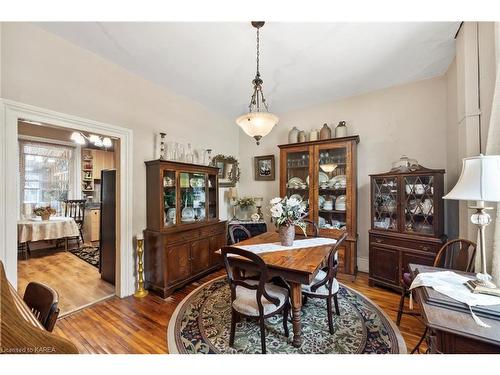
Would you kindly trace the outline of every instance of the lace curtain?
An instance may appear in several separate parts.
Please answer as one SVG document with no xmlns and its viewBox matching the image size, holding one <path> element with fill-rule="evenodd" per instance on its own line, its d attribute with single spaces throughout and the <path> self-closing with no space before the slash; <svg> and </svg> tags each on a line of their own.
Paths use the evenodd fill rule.
<svg viewBox="0 0 500 375">
<path fill-rule="evenodd" d="M 74 148 L 60 145 L 33 141 L 19 140 L 20 184 L 20 210 L 22 218 L 27 218 L 32 216 L 32 212 L 35 207 L 49 205 L 57 211 L 56 215 L 63 215 L 63 208 L 61 202 L 73 196 L 74 176 Z"/>
</svg>

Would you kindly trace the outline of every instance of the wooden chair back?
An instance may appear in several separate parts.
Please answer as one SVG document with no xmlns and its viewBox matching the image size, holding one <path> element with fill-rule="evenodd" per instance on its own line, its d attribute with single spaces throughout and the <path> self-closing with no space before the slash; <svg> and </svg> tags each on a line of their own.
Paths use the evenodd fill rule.
<svg viewBox="0 0 500 375">
<path fill-rule="evenodd" d="M 243 226 L 238 224 L 239 225 L 233 225 L 229 227 L 229 234 L 231 242 L 231 245 L 242 241 L 251 238 L 252 236 L 249 230 Z M 239 233 L 240 234 L 236 236 L 235 233 Z"/>
<path fill-rule="evenodd" d="M 81 230 L 83 226 L 85 216 L 85 206 L 86 200 L 64 200 L 65 207 L 64 212 L 64 216 L 73 218 Z"/>
<path fill-rule="evenodd" d="M 8 281 L 5 274 L 3 264 L 0 260 L 0 291 L 1 343 L 2 349 L 4 353 L 30 353 L 53 354 L 77 354 L 78 350 L 70 341 L 44 330 L 34 318 L 16 291 Z M 29 315 L 29 320 L 25 317 Z M 30 323 L 32 318 L 34 323 Z"/>
<path fill-rule="evenodd" d="M 279 307 L 279 299 L 271 297 L 266 290 L 265 285 L 269 279 L 267 266 L 264 262 L 258 255 L 246 250 L 235 247 L 228 246 L 221 249 L 223 259 L 231 289 L 231 301 L 236 300 L 236 287 L 239 286 L 248 289 L 257 291 L 256 296 L 259 313 L 262 317 L 264 315 L 264 311 L 262 303 L 262 296 L 270 302 Z M 252 271 L 257 271 L 260 275 L 258 284 L 257 285 L 249 283 L 248 280 L 244 280 L 240 279 L 235 275 L 231 260 L 231 256 L 238 256 L 247 259 L 251 264 L 249 268 L 252 268 Z"/>
<path fill-rule="evenodd" d="M 40 322 L 48 332 L 52 332 L 59 314 L 58 303 L 59 298 L 57 292 L 53 289 L 43 284 L 35 282 L 30 282 L 26 288 L 23 299 L 34 315 Z"/>
<path fill-rule="evenodd" d="M 437 254 L 434 263 L 434 267 L 439 267 L 454 270 L 468 272 L 474 272 L 474 265 L 476 249 L 476 244 L 471 241 L 463 239 L 455 239 L 444 244 Z"/>
<path fill-rule="evenodd" d="M 325 284 L 331 295 L 332 292 L 333 280 L 336 278 L 338 269 L 337 253 L 339 248 L 343 243 L 347 236 L 347 233 L 343 233 L 341 237 L 337 241 L 332 248 L 330 252 L 328 257 L 328 261 L 326 269 L 326 275 L 324 279 L 315 284 L 311 285 L 311 291 L 314 292 L 319 288 Z"/>
<path fill-rule="evenodd" d="M 318 226 L 315 222 L 311 220 L 306 219 L 302 221 L 307 224 L 306 225 L 306 233 L 308 233 L 308 237 L 310 235 L 313 237 L 318 237 L 319 235 L 319 230 Z M 312 232 L 309 231 L 309 230 L 312 226 Z M 313 234 L 310 234 L 311 233 Z"/>
</svg>

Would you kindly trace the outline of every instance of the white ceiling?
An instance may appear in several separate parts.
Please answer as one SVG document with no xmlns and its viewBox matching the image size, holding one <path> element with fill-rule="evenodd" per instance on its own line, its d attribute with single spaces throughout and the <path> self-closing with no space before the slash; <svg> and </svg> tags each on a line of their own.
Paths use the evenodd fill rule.
<svg viewBox="0 0 500 375">
<path fill-rule="evenodd" d="M 266 23 L 261 32 L 261 74 L 264 81 L 264 93 L 272 112 L 280 112 L 417 80 L 444 74 L 455 55 L 454 37 L 460 22 L 422 22 L 417 23 Z M 190 97 L 215 110 L 229 116 L 237 116 L 247 109 L 252 87 L 251 82 L 255 74 L 255 29 L 248 23 L 133 23 L 129 22 L 105 23 L 37 23 L 41 27 L 124 67 L 158 84 L 163 85 L 180 94 Z"/>
</svg>

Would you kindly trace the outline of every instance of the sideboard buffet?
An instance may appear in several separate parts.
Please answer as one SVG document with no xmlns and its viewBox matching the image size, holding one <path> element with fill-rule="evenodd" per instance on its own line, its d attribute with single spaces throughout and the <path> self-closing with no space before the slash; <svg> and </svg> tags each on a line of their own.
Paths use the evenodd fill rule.
<svg viewBox="0 0 500 375">
<path fill-rule="evenodd" d="M 339 238 L 344 232 L 349 233 L 344 246 L 340 246 L 338 254 L 339 271 L 354 277 L 357 271 L 357 147 L 359 141 L 359 135 L 346 137 L 288 144 L 278 146 L 280 150 L 280 196 L 295 197 L 307 206 L 308 219 L 316 223 L 321 237 Z"/>
<path fill-rule="evenodd" d="M 146 287 L 165 298 L 188 283 L 209 273 L 220 267 L 220 258 L 215 252 L 226 244 L 227 222 L 219 220 L 218 183 L 218 168 L 207 166 L 160 160 L 146 161 L 147 207 L 147 227 L 144 233 L 145 246 L 144 261 Z"/>
</svg>

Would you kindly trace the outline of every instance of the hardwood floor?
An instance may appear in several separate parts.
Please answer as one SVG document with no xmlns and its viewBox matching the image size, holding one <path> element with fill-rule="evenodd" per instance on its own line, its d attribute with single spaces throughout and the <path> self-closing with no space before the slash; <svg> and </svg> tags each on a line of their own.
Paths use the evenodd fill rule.
<svg viewBox="0 0 500 375">
<path fill-rule="evenodd" d="M 55 289 L 59 294 L 59 299 L 60 317 L 95 302 L 114 295 L 115 293 L 115 287 L 101 279 L 98 269 L 89 264 L 76 256 L 68 252 L 51 250 L 40 255 L 34 255 L 27 260 L 18 260 L 18 292 L 23 295 L 27 284 L 31 281 L 37 281 L 48 285 Z"/>
<path fill-rule="evenodd" d="M 221 270 L 198 281 L 176 292 L 169 298 L 163 299 L 151 294 L 141 300 L 131 297 L 121 299 L 114 297 L 60 319 L 57 323 L 54 333 L 69 339 L 77 346 L 81 353 L 167 353 L 166 334 L 168 323 L 177 305 L 193 290 L 198 286 L 214 277 L 225 274 Z M 384 310 L 393 321 L 396 319 L 399 295 L 393 292 L 380 288 L 372 288 L 368 286 L 368 278 L 367 274 L 360 273 L 354 282 L 347 278 L 339 277 L 342 283 L 360 292 L 377 304 Z M 409 351 L 418 341 L 425 328 L 416 318 L 409 316 L 403 316 L 400 329 L 405 340 Z"/>
</svg>

